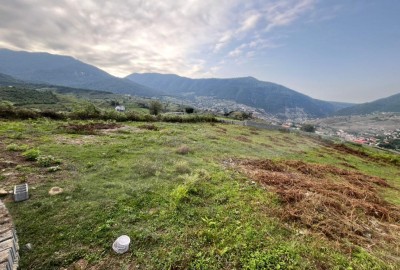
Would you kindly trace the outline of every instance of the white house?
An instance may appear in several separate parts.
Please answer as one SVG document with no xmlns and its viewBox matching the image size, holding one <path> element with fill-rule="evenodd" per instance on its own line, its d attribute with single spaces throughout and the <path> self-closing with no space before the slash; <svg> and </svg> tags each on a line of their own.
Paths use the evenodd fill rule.
<svg viewBox="0 0 400 270">
<path fill-rule="evenodd" d="M 121 105 L 117 106 L 116 105 L 115 110 L 119 112 L 124 112 L 125 111 L 125 107 Z"/>
</svg>

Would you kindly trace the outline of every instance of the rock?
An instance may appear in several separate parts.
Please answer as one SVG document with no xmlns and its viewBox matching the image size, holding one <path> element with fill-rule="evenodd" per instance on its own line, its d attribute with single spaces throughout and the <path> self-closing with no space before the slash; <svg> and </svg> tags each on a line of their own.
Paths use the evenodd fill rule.
<svg viewBox="0 0 400 270">
<path fill-rule="evenodd" d="M 2 188 L 0 188 L 0 196 L 4 196 L 9 194 L 9 192 Z"/>
<path fill-rule="evenodd" d="M 28 250 L 32 250 L 32 248 L 33 248 L 31 243 L 29 243 L 25 245 L 25 248 Z"/>
<path fill-rule="evenodd" d="M 63 189 L 59 187 L 52 187 L 49 191 L 49 195 L 53 196 L 54 195 L 61 194 L 63 191 Z"/>
</svg>

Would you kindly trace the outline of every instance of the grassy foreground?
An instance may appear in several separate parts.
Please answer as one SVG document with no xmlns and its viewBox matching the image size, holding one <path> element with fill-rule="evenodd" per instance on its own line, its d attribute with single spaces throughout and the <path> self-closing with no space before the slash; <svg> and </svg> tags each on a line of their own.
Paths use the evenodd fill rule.
<svg viewBox="0 0 400 270">
<path fill-rule="evenodd" d="M 0 162 L 0 185 L 9 189 L 15 184 L 26 182 L 30 184 L 30 200 L 13 204 L 11 197 L 4 198 L 16 225 L 21 247 L 21 269 L 298 269 L 399 269 L 399 220 L 388 218 L 385 224 L 393 227 L 392 242 L 386 242 L 378 230 L 371 229 L 371 235 L 360 235 L 366 240 L 358 242 L 344 234 L 341 240 L 330 237 L 317 227 L 298 220 L 283 219 L 282 212 L 286 203 L 273 186 L 252 178 L 252 173 L 240 170 L 235 160 L 301 161 L 307 164 L 327 165 L 364 175 L 382 178 L 389 186 L 376 185 L 371 188 L 388 209 L 390 217 L 399 209 L 400 170 L 397 156 L 384 155 L 372 149 L 357 149 L 345 151 L 304 135 L 254 129 L 240 126 L 204 123 L 192 124 L 162 123 L 125 123 L 112 129 L 86 130 L 66 129 L 67 122 L 59 121 L 36 120 L 32 121 L 0 121 L 0 150 L 2 154 Z M 112 242 L 122 233 L 131 237 L 131 248 L 125 255 L 115 255 L 111 248 Z M 355 207 L 354 216 L 374 222 L 384 222 Z M 51 196 L 48 191 L 53 187 L 62 187 L 63 193 Z M 329 175 L 331 181 L 342 181 L 334 175 Z M 24 248 L 27 243 L 32 243 L 32 250 Z M 290 176 L 296 176 L 297 172 L 286 172 Z M 268 177 L 275 177 L 273 171 Z"/>
</svg>

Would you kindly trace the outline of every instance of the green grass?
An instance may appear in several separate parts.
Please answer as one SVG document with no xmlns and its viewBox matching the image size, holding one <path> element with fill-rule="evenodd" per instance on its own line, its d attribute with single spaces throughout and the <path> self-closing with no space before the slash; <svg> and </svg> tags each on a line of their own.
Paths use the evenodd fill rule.
<svg viewBox="0 0 400 270">
<path fill-rule="evenodd" d="M 274 214 L 281 206 L 277 195 L 253 182 L 226 165 L 230 158 L 258 158 L 303 160 L 311 163 L 328 164 L 343 167 L 343 158 L 363 173 L 382 176 L 395 186 L 400 186 L 399 168 L 390 163 L 380 164 L 351 155 L 343 157 L 338 152 L 332 152 L 314 139 L 302 135 L 254 129 L 240 126 L 203 123 L 193 124 L 157 123 L 158 130 L 149 130 L 138 127 L 144 123 L 125 123 L 131 127 L 130 132 L 118 132 L 96 135 L 66 134 L 59 128 L 64 122 L 39 120 L 35 121 L 8 121 L 0 123 L 0 136 L 5 150 L 7 145 L 28 145 L 30 149 L 38 149 L 43 157 L 52 157 L 50 161 L 61 160 L 60 171 L 49 173 L 36 162 L 27 163 L 22 171 L 30 174 L 45 174 L 31 185 L 30 199 L 21 203 L 7 202 L 15 223 L 21 247 L 30 242 L 34 248 L 30 251 L 21 248 L 21 269 L 56 269 L 67 267 L 82 258 L 101 269 L 128 269 L 135 266 L 141 269 L 395 269 L 400 266 L 398 262 L 381 259 L 387 256 L 379 249 L 367 251 L 349 244 L 353 252 L 346 252 L 334 243 L 318 235 L 299 233 L 299 228 L 295 225 L 284 223 Z M 121 233 L 131 237 L 131 248 L 127 254 L 116 256 L 110 246 Z M 382 196 L 400 206 L 398 190 L 382 190 Z M 53 185 L 65 189 L 62 194 L 51 196 L 47 192 Z M 182 154 L 181 147 L 185 146 L 190 150 Z"/>
</svg>

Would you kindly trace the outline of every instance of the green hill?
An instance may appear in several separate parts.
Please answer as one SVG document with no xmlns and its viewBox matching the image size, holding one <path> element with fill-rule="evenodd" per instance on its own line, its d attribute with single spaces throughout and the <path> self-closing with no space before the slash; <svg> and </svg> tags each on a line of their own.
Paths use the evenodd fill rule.
<svg viewBox="0 0 400 270">
<path fill-rule="evenodd" d="M 38 91 L 33 89 L 18 87 L 19 86 L 10 87 L 6 87 L 2 86 L 4 87 L 0 87 L 0 101 L 9 101 L 15 105 L 38 104 L 54 104 L 60 101 L 55 94 L 51 91 Z"/>
</svg>

